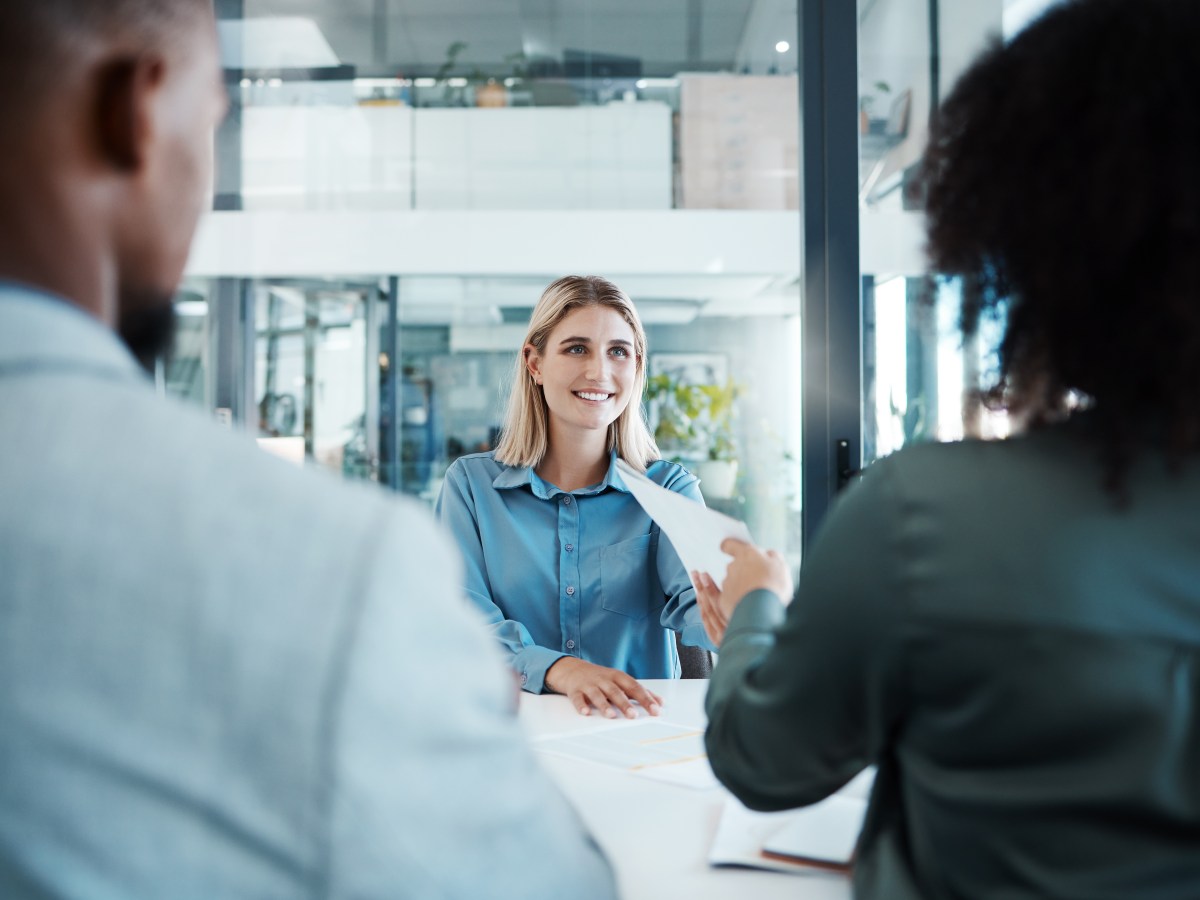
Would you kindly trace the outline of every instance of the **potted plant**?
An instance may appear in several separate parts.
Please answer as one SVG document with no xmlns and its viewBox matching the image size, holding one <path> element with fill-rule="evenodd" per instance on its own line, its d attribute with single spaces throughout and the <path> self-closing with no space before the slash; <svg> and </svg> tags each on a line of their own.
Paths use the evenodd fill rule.
<svg viewBox="0 0 1200 900">
<path fill-rule="evenodd" d="M 682 380 L 676 374 L 664 373 L 648 378 L 646 393 L 655 440 L 665 455 L 690 468 L 701 479 L 704 495 L 716 498 L 727 498 L 733 495 L 738 466 L 734 424 L 739 388 L 731 378 L 724 383 L 692 383 Z"/>
</svg>

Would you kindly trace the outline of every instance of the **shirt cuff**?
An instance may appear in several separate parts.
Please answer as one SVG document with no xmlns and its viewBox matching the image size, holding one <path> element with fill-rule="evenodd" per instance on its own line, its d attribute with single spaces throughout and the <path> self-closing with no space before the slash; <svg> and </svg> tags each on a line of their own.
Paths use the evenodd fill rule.
<svg viewBox="0 0 1200 900">
<path fill-rule="evenodd" d="M 751 592 L 745 596 L 735 609 L 727 625 L 723 643 L 727 643 L 732 638 L 744 633 L 759 633 L 776 629 L 785 620 L 785 607 L 779 597 L 769 590 L 759 589 Z"/>
<path fill-rule="evenodd" d="M 545 691 L 545 676 L 548 669 L 560 659 L 569 654 L 538 646 L 532 645 L 524 648 L 514 655 L 512 665 L 518 675 L 522 689 L 530 693 L 539 694 Z"/>
</svg>

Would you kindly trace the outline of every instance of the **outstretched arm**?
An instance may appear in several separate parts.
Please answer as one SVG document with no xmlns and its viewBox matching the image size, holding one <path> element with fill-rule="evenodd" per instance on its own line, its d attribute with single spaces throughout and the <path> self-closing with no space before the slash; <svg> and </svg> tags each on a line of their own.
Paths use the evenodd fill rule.
<svg viewBox="0 0 1200 900">
<path fill-rule="evenodd" d="M 899 713 L 902 679 L 898 674 L 898 623 L 902 607 L 902 590 L 895 577 L 898 541 L 894 503 L 880 472 L 873 472 L 836 504 L 802 568 L 798 593 L 786 613 L 781 599 L 787 594 L 786 569 L 755 548 L 740 543 L 717 600 L 719 613 L 729 621 L 706 701 L 709 723 L 706 739 L 710 761 L 719 779 L 749 807 L 778 810 L 814 802 L 832 793 L 878 756 Z M 714 585 L 709 580 L 701 592 L 712 602 Z"/>
</svg>

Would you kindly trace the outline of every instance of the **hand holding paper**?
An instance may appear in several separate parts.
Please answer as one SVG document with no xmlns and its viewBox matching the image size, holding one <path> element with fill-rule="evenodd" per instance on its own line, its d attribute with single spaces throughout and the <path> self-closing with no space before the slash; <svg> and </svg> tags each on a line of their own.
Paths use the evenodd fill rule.
<svg viewBox="0 0 1200 900">
<path fill-rule="evenodd" d="M 742 598 L 752 590 L 764 588 L 775 593 L 786 603 L 792 596 L 792 582 L 786 563 L 775 551 L 763 551 L 754 545 L 745 524 L 663 488 L 618 460 L 617 467 L 626 486 L 671 542 L 692 579 L 705 628 L 714 645 L 720 646 L 729 616 Z"/>
<path fill-rule="evenodd" d="M 738 544 L 727 540 L 722 546 L 723 550 L 731 554 L 733 561 L 728 567 L 726 577 L 721 587 L 721 606 L 727 616 L 744 596 L 754 590 L 765 589 L 775 594 L 785 603 L 790 601 L 793 591 L 792 579 L 786 561 L 774 550 L 763 550 L 751 544 Z"/>
<path fill-rule="evenodd" d="M 672 491 L 663 488 L 630 467 L 622 460 L 618 460 L 617 465 L 623 481 L 640 504 L 667 536 L 687 570 L 708 573 L 718 583 L 723 582 L 731 556 L 719 547 L 726 537 L 752 543 L 748 529 L 744 523 L 715 511 Z"/>
</svg>

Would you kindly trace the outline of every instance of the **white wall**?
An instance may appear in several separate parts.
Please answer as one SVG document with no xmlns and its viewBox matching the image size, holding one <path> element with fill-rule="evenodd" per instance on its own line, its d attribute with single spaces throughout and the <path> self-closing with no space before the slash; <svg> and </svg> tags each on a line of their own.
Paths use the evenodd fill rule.
<svg viewBox="0 0 1200 900">
<path fill-rule="evenodd" d="M 477 109 L 473 108 L 415 109 L 404 106 L 247 106 L 243 111 L 243 196 L 246 210 L 515 209 L 669 209 L 672 205 L 672 127 L 670 107 L 660 102 L 620 103 L 597 107 Z"/>
</svg>

